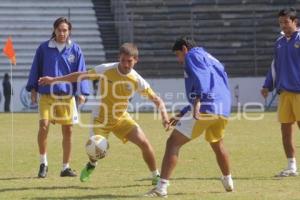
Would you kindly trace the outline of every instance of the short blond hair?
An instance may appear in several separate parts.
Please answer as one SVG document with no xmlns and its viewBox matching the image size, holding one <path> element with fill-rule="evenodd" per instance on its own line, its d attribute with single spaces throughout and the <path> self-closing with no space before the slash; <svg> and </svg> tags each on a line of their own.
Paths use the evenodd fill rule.
<svg viewBox="0 0 300 200">
<path fill-rule="evenodd" d="M 125 43 L 120 47 L 119 52 L 120 55 L 123 54 L 135 57 L 136 58 L 137 58 L 139 53 L 138 50 L 137 46 L 135 44 L 131 43 Z"/>
</svg>

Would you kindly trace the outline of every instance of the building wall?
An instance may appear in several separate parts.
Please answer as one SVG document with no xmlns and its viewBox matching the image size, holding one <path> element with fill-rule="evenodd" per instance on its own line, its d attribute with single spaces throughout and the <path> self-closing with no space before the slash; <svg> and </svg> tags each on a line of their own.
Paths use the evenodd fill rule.
<svg viewBox="0 0 300 200">
<path fill-rule="evenodd" d="M 249 105 L 253 105 L 254 106 L 258 104 L 265 105 L 265 100 L 261 97 L 260 92 L 261 87 L 263 83 L 264 79 L 263 77 L 250 77 L 248 78 L 230 78 L 230 87 L 232 95 L 232 106 L 234 107 L 238 106 L 238 101 L 240 106 Z M 147 79 L 147 80 L 155 91 L 157 93 L 164 99 L 166 105 L 169 110 L 177 110 L 183 107 L 187 103 L 186 101 L 184 89 L 184 80 L 179 78 L 177 79 Z M 25 87 L 27 80 L 25 79 L 17 79 L 12 81 L 13 89 L 13 97 L 11 103 L 11 109 L 15 112 L 37 112 L 37 106 L 30 105 L 30 93 L 26 92 Z M 150 102 L 142 98 L 138 95 L 135 95 L 132 99 L 129 108 L 130 111 L 145 111 L 153 109 L 154 105 Z M 2 94 L 0 105 L 0 112 L 3 112 L 4 108 L 4 98 Z M 83 106 L 82 110 L 89 110 L 88 105 Z M 93 100 L 93 95 L 88 98 L 91 103 Z M 276 107 L 276 101 L 271 105 Z M 268 102 L 269 102 L 271 98 L 269 95 Z M 1 86 L 1 94 L 3 90 Z M 91 88 L 91 94 L 93 93 Z"/>
</svg>

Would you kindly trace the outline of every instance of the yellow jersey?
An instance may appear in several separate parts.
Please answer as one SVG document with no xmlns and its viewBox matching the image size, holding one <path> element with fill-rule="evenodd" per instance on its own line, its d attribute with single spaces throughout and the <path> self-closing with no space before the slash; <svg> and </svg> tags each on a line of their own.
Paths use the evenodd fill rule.
<svg viewBox="0 0 300 200">
<path fill-rule="evenodd" d="M 121 73 L 118 69 L 119 62 L 114 63 L 108 63 L 97 66 L 94 69 L 88 70 L 88 74 L 93 76 L 89 79 L 95 79 L 95 75 L 99 79 L 97 97 L 99 101 L 93 110 L 93 115 L 96 120 L 106 126 L 114 126 L 122 116 L 126 113 L 130 99 L 137 92 L 144 97 L 151 98 L 155 96 L 154 92 L 151 88 L 147 81 L 146 81 L 133 69 L 126 75 Z"/>
</svg>

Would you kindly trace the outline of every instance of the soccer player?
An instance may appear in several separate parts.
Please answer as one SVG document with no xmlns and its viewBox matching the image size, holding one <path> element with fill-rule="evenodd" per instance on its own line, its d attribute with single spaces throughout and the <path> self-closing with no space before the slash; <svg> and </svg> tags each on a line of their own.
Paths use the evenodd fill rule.
<svg viewBox="0 0 300 200">
<path fill-rule="evenodd" d="M 131 117 L 127 111 L 128 104 L 130 99 L 135 92 L 137 92 L 154 102 L 161 114 L 163 126 L 166 128 L 169 122 L 164 103 L 153 91 L 148 83 L 133 69 L 138 60 L 138 50 L 135 44 L 129 43 L 125 43 L 120 47 L 119 54 L 119 62 L 113 63 L 102 64 L 87 72 L 76 72 L 65 76 L 53 78 L 51 77 L 42 77 L 39 82 L 42 85 L 47 84 L 51 84 L 57 81 L 62 81 L 77 82 L 80 78 L 85 79 L 87 78 L 94 79 L 98 74 L 99 78 L 99 84 L 98 93 L 99 103 L 93 111 L 93 128 L 91 128 L 91 134 L 101 135 L 108 138 L 110 131 L 124 143 L 129 141 L 135 144 L 141 149 L 144 160 L 146 163 L 153 176 L 152 184 L 156 184 L 159 178 L 159 173 L 157 169 L 154 152 L 152 147 L 141 128 L 139 126 Z M 87 181 L 94 170 L 97 163 L 96 161 L 90 159 L 90 160 L 81 172 L 80 180 L 83 182 Z"/>
<path fill-rule="evenodd" d="M 271 68 L 266 77 L 261 93 L 264 98 L 267 98 L 269 92 L 275 89 L 279 95 L 278 110 L 278 119 L 281 124 L 282 141 L 286 157 L 287 157 L 287 167 L 280 172 L 277 176 L 281 177 L 294 176 L 298 176 L 295 154 L 295 145 L 293 140 L 294 134 L 292 130 L 292 126 L 296 121 L 300 128 L 300 50 L 300 33 L 297 29 L 297 24 L 298 22 L 295 8 L 282 9 L 278 14 L 279 25 L 284 34 L 277 39 L 274 46 L 274 57 Z"/>
<path fill-rule="evenodd" d="M 219 61 L 201 47 L 197 47 L 194 40 L 188 37 L 183 37 L 175 41 L 173 49 L 180 63 L 184 64 L 184 71 L 186 94 L 190 105 L 181 110 L 181 112 L 171 119 L 169 125 L 175 127 L 167 141 L 165 153 L 162 164 L 161 173 L 161 178 L 155 188 L 149 191 L 145 196 L 152 197 L 167 197 L 167 189 L 171 175 L 176 166 L 180 148 L 185 144 L 203 134 L 205 134 L 205 138 L 210 144 L 216 156 L 217 162 L 223 175 L 221 181 L 226 191 L 231 192 L 234 188 L 229 166 L 229 157 L 223 143 L 224 131 L 227 123 L 227 119 L 230 113 L 231 103 L 231 95 L 228 86 L 228 78 L 223 66 Z"/>
<path fill-rule="evenodd" d="M 48 167 L 47 152 L 47 139 L 50 122 L 61 124 L 62 128 L 63 163 L 62 170 L 60 174 L 61 177 L 70 176 L 76 176 L 76 173 L 70 168 L 69 164 L 71 156 L 71 148 L 72 124 L 76 123 L 77 119 L 77 112 L 74 97 L 74 95 L 78 95 L 81 103 L 83 103 L 85 98 L 83 95 L 89 95 L 88 81 L 83 82 L 79 85 L 73 84 L 73 85 L 64 83 L 58 84 L 51 88 L 48 86 L 42 86 L 38 85 L 38 78 L 44 76 L 54 76 L 65 75 L 77 71 L 86 71 L 85 63 L 83 55 L 79 46 L 70 39 L 70 35 L 72 27 L 71 23 L 66 17 L 60 17 L 53 23 L 53 32 L 50 40 L 45 41 L 37 48 L 32 65 L 28 81 L 26 87 L 27 91 L 31 92 L 31 97 L 32 103 L 37 103 L 37 93 L 40 93 L 39 104 L 39 110 L 40 118 L 39 122 L 38 141 L 40 157 L 40 166 L 38 174 L 38 177 L 43 178 L 47 176 Z"/>
</svg>

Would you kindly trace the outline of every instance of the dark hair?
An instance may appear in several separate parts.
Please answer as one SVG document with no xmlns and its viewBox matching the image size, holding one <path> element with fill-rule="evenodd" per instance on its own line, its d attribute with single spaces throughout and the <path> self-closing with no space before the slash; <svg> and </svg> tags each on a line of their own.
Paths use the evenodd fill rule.
<svg viewBox="0 0 300 200">
<path fill-rule="evenodd" d="M 183 45 L 187 47 L 188 50 L 193 49 L 191 48 L 196 47 L 196 43 L 192 38 L 187 36 L 184 36 L 176 40 L 173 46 L 172 51 L 177 51 L 177 50 L 181 51 L 183 46 Z"/>
<path fill-rule="evenodd" d="M 58 26 L 62 23 L 66 23 L 68 26 L 69 31 L 73 30 L 72 29 L 72 25 L 70 21 L 65 17 L 59 17 L 58 20 L 57 18 L 53 24 L 53 30 L 52 34 L 51 39 L 56 37 L 55 33 L 55 29 L 59 27 Z"/>
<path fill-rule="evenodd" d="M 297 20 L 297 14 L 296 9 L 292 8 L 287 8 L 280 10 L 278 14 L 278 17 L 286 16 L 289 17 L 293 22 L 296 18 Z"/>
<path fill-rule="evenodd" d="M 131 43 L 125 43 L 120 47 L 119 52 L 120 55 L 123 54 L 135 57 L 136 58 L 137 58 L 139 53 L 138 50 L 137 46 L 135 44 Z"/>
</svg>

